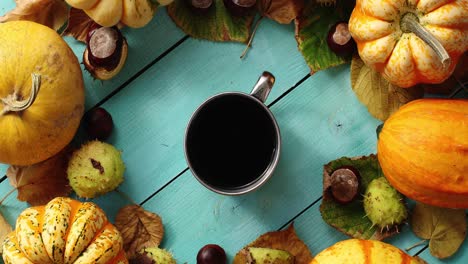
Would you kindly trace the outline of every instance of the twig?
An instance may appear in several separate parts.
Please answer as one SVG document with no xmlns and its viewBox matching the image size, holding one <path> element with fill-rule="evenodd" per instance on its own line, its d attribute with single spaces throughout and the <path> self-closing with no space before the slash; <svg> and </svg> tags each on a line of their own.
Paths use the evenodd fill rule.
<svg viewBox="0 0 468 264">
<path fill-rule="evenodd" d="M 420 241 L 405 249 L 407 251 L 408 251 L 418 246 L 422 245 L 428 241 L 425 239 L 421 241 Z"/>
<path fill-rule="evenodd" d="M 131 203 L 135 205 L 140 205 L 137 203 L 131 198 L 126 194 L 118 189 L 115 189 L 115 191 L 125 199 Z"/>
<path fill-rule="evenodd" d="M 0 205 L 4 204 L 3 203 L 9 196 L 10 195 L 16 190 L 18 189 L 16 188 L 14 188 L 10 190 L 2 199 L 1 201 L 0 199 Z"/>
<path fill-rule="evenodd" d="M 243 59 L 247 53 L 248 50 L 251 46 L 251 42 L 252 44 L 253 39 L 258 28 L 260 23 L 264 17 L 263 14 L 256 22 L 254 29 L 250 37 L 246 47 L 240 57 L 240 59 Z"/>
</svg>

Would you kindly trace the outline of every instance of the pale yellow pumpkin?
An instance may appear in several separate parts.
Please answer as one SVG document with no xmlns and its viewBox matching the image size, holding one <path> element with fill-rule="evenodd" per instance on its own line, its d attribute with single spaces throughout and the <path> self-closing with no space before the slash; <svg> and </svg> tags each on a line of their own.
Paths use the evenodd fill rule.
<svg viewBox="0 0 468 264">
<path fill-rule="evenodd" d="M 96 204 L 89 202 L 84 203 L 69 198 L 59 197 L 52 200 L 46 205 L 28 208 L 19 215 L 16 224 L 16 229 L 9 234 L 3 242 L 3 252 L 2 256 L 6 264 L 46 264 L 59 263 L 82 264 L 128 264 L 123 248 L 123 239 L 116 227 L 109 222 L 104 212 Z"/>
<path fill-rule="evenodd" d="M 468 7 L 467 0 L 358 0 L 349 21 L 349 30 L 357 44 L 359 55 L 366 64 L 375 70 L 382 73 L 390 82 L 401 87 L 410 87 L 419 83 L 440 83 L 447 79 L 453 71 L 461 54 L 468 50 Z"/>
<path fill-rule="evenodd" d="M 341 241 L 324 250 L 314 257 L 314 258 L 310 264 L 382 264 L 386 263 L 397 264 L 421 264 L 418 260 L 412 257 L 393 245 L 379 241 L 373 240 L 349 239 L 347 240 Z"/>
<path fill-rule="evenodd" d="M 137 28 L 143 27 L 150 22 L 153 17 L 157 7 L 149 0 L 65 0 L 71 6 L 78 9 L 83 9 L 85 13 L 97 23 L 102 26 L 109 27 L 116 25 L 120 22 L 130 27 Z"/>
<path fill-rule="evenodd" d="M 43 161 L 53 156 L 65 147 L 72 139 L 75 134 L 84 111 L 84 86 L 82 72 L 77 58 L 62 38 L 53 30 L 37 23 L 26 21 L 13 21 L 0 24 L 0 162 L 17 165 L 29 165 Z"/>
</svg>

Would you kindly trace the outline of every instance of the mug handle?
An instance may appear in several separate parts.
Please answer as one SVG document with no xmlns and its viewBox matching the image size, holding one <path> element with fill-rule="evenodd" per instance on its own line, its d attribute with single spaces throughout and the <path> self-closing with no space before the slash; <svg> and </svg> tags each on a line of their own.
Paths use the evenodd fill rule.
<svg viewBox="0 0 468 264">
<path fill-rule="evenodd" d="M 251 95 L 255 97 L 261 101 L 261 102 L 265 103 L 266 100 L 270 92 L 273 87 L 275 81 L 275 77 L 270 72 L 266 71 L 264 71 L 260 77 L 252 90 Z"/>
</svg>

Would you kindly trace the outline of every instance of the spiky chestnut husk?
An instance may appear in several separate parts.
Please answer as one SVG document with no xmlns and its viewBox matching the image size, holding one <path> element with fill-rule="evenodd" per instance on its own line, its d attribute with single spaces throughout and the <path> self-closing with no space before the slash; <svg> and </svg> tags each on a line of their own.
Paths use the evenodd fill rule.
<svg viewBox="0 0 468 264">
<path fill-rule="evenodd" d="M 287 251 L 267 248 L 248 247 L 243 249 L 236 255 L 234 259 L 233 264 L 293 264 L 295 261 L 294 256 Z"/>
<path fill-rule="evenodd" d="M 381 177 L 373 180 L 368 186 L 364 195 L 364 208 L 367 216 L 374 225 L 382 229 L 386 228 L 389 229 L 394 226 L 402 223 L 407 218 L 408 214 L 407 209 L 403 201 L 404 197 L 393 188 L 388 182 L 385 177 Z"/>
<path fill-rule="evenodd" d="M 146 248 L 144 249 L 140 252 L 133 258 L 129 260 L 129 264 L 176 264 L 176 262 L 172 255 L 172 254 L 167 251 L 166 250 L 155 247 L 150 247 L 152 248 Z"/>
<path fill-rule="evenodd" d="M 73 153 L 68 165 L 67 172 L 68 177 L 71 187 L 79 197 L 88 198 L 93 198 L 113 190 L 123 182 L 123 175 L 125 168 L 124 162 L 121 157 L 121 152 L 111 145 L 107 143 L 96 141 L 89 142 Z"/>
</svg>

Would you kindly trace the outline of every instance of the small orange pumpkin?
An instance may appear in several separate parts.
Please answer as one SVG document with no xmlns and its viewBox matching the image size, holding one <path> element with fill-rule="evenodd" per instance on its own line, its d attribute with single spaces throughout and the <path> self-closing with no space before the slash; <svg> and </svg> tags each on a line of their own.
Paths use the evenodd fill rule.
<svg viewBox="0 0 468 264">
<path fill-rule="evenodd" d="M 357 44 L 360 57 L 368 66 L 381 73 L 392 83 L 401 87 L 410 87 L 419 83 L 440 83 L 447 79 L 453 71 L 461 54 L 468 50 L 468 6 L 465 0 L 357 0 L 356 4 L 349 21 L 349 30 Z"/>
<path fill-rule="evenodd" d="M 8 235 L 3 243 L 3 258 L 6 264 L 15 264 L 19 263 L 34 264 L 69 263 L 78 264 L 128 264 L 123 248 L 123 239 L 116 227 L 109 222 L 104 212 L 94 203 L 87 202 L 83 203 L 69 198 L 59 197 L 50 201 L 47 205 L 28 208 L 21 213 L 16 222 L 16 229 Z"/>
<path fill-rule="evenodd" d="M 420 99 L 409 103 L 403 106 L 386 121 L 379 135 L 377 150 L 379 163 L 385 176 L 396 189 L 408 197 L 423 203 L 441 207 L 458 208 L 468 208 L 468 100 L 428 99 Z"/>
</svg>

